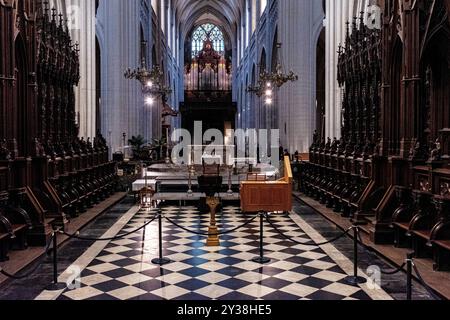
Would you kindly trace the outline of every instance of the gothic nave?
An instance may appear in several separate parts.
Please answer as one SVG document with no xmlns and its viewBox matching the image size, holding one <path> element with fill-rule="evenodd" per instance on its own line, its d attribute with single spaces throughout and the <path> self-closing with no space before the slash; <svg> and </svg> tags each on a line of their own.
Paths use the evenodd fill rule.
<svg viewBox="0 0 450 320">
<path fill-rule="evenodd" d="M 90 300 L 187 301 L 166 312 L 179 316 L 219 317 L 219 312 L 190 302 L 235 301 L 242 315 L 275 316 L 282 308 L 280 302 L 297 300 L 423 301 L 448 300 L 450 289 L 450 0 L 0 0 L 0 301 L 62 300 Z"/>
</svg>

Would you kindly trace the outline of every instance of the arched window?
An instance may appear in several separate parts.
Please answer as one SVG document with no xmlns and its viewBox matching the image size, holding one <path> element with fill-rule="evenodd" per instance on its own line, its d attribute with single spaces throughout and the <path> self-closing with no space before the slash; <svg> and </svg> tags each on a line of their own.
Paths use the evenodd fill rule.
<svg viewBox="0 0 450 320">
<path fill-rule="evenodd" d="M 196 57 L 203 48 L 204 43 L 208 38 L 213 44 L 213 49 L 223 56 L 225 53 L 225 48 L 224 37 L 222 31 L 216 26 L 212 24 L 208 23 L 200 26 L 195 29 L 192 35 L 192 57 Z"/>
</svg>

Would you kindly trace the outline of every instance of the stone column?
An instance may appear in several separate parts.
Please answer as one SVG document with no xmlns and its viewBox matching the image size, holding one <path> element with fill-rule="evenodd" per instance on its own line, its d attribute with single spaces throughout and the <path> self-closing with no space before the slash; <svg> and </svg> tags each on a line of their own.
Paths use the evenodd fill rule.
<svg viewBox="0 0 450 320">
<path fill-rule="evenodd" d="M 291 68 L 299 77 L 299 81 L 284 85 L 279 92 L 278 99 L 278 104 L 280 108 L 280 114 L 279 124 L 282 147 L 288 148 L 291 153 L 298 151 L 302 153 L 307 152 L 311 144 L 315 123 L 315 98 L 314 91 L 315 85 L 316 43 L 314 25 L 323 20 L 321 2 L 310 0 L 280 0 L 279 5 L 279 39 L 283 46 L 280 51 L 287 73 Z"/>
<path fill-rule="evenodd" d="M 79 135 L 82 137 L 94 137 L 96 134 L 96 63 L 95 59 L 96 55 L 95 36 L 95 0 L 68 0 L 66 9 L 69 22 L 69 27 L 73 42 L 78 42 L 80 51 L 79 53 L 80 61 L 80 81 L 75 93 L 76 101 L 76 110 L 80 115 L 80 130 Z"/>
<path fill-rule="evenodd" d="M 102 130 L 104 135 L 110 141 L 112 153 L 119 150 L 123 147 L 123 133 L 125 133 L 128 139 L 133 135 L 143 134 L 139 119 L 143 115 L 143 102 L 141 86 L 137 80 L 126 80 L 123 73 L 128 67 L 133 69 L 139 66 L 140 48 L 139 36 L 140 20 L 140 0 L 109 0 L 100 2 L 97 18 L 98 22 L 97 31 L 101 40 L 102 74 Z"/>
</svg>

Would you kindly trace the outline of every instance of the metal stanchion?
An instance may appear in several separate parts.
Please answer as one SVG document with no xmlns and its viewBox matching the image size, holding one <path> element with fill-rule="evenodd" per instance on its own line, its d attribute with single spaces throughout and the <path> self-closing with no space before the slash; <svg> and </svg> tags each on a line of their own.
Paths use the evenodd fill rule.
<svg viewBox="0 0 450 320">
<path fill-rule="evenodd" d="M 141 251 L 144 252 L 145 246 L 146 229 L 146 228 L 147 227 L 144 227 L 141 241 L 142 241 L 141 246 Z M 145 222 L 146 224 L 146 221 Z"/>
<path fill-rule="evenodd" d="M 58 264 L 57 247 L 57 235 L 59 231 L 54 229 L 52 234 L 53 238 L 52 257 L 53 255 L 53 283 L 46 287 L 45 289 L 49 291 L 57 291 L 65 289 L 68 286 L 64 283 L 58 283 L 58 269 L 57 262 Z"/>
<path fill-rule="evenodd" d="M 168 264 L 172 262 L 170 259 L 166 258 L 163 257 L 163 252 L 162 233 L 162 210 L 159 210 L 158 225 L 159 223 L 159 258 L 156 258 L 151 261 L 153 264 L 162 266 L 163 265 Z"/>
<path fill-rule="evenodd" d="M 406 259 L 407 267 L 407 282 L 406 287 L 407 285 L 406 292 L 407 300 L 410 301 L 412 300 L 412 279 L 413 259 L 413 253 L 409 253 L 408 255 L 407 253 L 407 261 Z"/>
<path fill-rule="evenodd" d="M 360 284 L 363 284 L 367 282 L 367 279 L 363 277 L 358 276 L 358 243 L 359 227 L 356 225 L 353 226 L 354 234 L 354 272 L 353 276 L 348 276 L 350 277 L 345 278 L 345 280 L 348 284 L 356 286 Z"/>
<path fill-rule="evenodd" d="M 260 254 L 259 256 L 252 259 L 252 261 L 257 263 L 262 264 L 268 263 L 272 260 L 264 256 L 264 221 L 265 215 L 264 211 L 259 213 L 260 217 Z"/>
</svg>

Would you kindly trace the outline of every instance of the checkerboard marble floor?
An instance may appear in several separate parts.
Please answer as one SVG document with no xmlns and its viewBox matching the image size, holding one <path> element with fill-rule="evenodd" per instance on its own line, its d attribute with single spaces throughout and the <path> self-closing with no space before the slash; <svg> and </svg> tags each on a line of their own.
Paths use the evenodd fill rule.
<svg viewBox="0 0 450 320">
<path fill-rule="evenodd" d="M 391 299 L 382 289 L 362 285 L 358 287 L 347 285 L 344 280 L 350 270 L 348 261 L 340 256 L 335 260 L 325 251 L 332 252 L 334 247 L 328 244 L 326 249 L 312 245 L 315 241 L 304 231 L 310 227 L 298 225 L 304 223 L 294 212 L 291 216 L 275 215 L 271 217 L 276 226 L 287 235 L 295 237 L 302 245 L 288 241 L 265 224 L 265 253 L 272 261 L 264 266 L 251 261 L 259 252 L 259 219 L 231 234 L 220 236 L 221 246 L 209 248 L 205 246 L 206 238 L 186 232 L 164 220 L 163 229 L 163 252 L 165 257 L 170 258 L 173 262 L 162 267 L 152 265 L 151 260 L 158 256 L 158 225 L 156 221 L 142 231 L 134 233 L 122 239 L 109 242 L 97 242 L 62 275 L 69 274 L 75 270 L 81 270 L 81 276 L 73 282 L 76 288 L 53 293 L 43 292 L 37 299 L 84 300 L 175 300 L 352 300 Z M 206 232 L 210 216 L 198 212 L 195 207 L 164 207 L 163 214 L 190 230 Z M 155 211 L 140 211 L 136 209 L 128 221 L 123 219 L 117 223 L 107 235 L 124 234 L 140 227 L 155 215 Z M 224 207 L 218 218 L 219 230 L 229 230 L 241 225 L 253 217 L 249 215 L 243 215 L 237 207 Z"/>
</svg>

